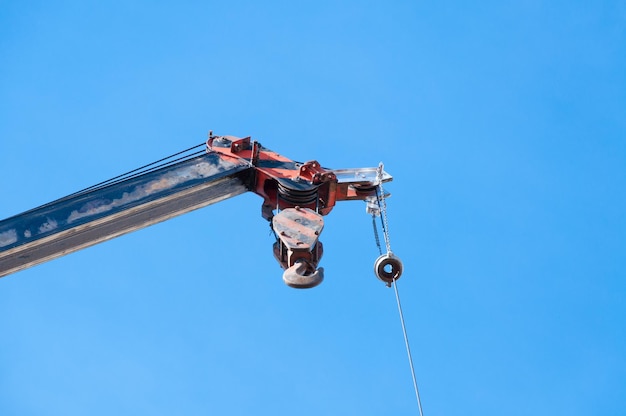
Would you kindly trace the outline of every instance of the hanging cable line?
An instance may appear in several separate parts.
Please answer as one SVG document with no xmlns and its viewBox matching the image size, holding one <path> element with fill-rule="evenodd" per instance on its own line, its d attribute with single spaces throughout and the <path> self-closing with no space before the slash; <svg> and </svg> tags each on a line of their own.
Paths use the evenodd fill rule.
<svg viewBox="0 0 626 416">
<path fill-rule="evenodd" d="M 380 256 L 376 261 L 374 270 L 377 277 L 384 282 L 390 288 L 393 284 L 402 329 L 413 383 L 415 393 L 420 416 L 424 416 L 420 397 L 406 328 L 397 285 L 397 281 L 402 273 L 403 266 L 399 259 L 392 254 L 390 241 L 386 202 L 385 200 L 386 196 L 384 192 L 382 178 L 383 167 L 381 162 L 378 169 L 379 181 L 377 188 L 375 203 L 371 200 L 368 201 L 368 205 L 367 212 L 371 213 L 375 240 Z M 381 219 L 381 226 L 387 252 L 383 253 L 377 228 L 375 219 L 378 215 Z"/>
<path fill-rule="evenodd" d="M 405 324 L 399 295 L 397 285 L 397 279 L 394 279 L 393 284 L 394 289 L 401 323 L 406 348 L 407 352 L 410 369 L 412 377 L 413 384 L 418 406 L 420 416 L 423 416 L 422 406 L 414 368 L 408 337 Z"/>
<path fill-rule="evenodd" d="M 379 256 L 383 254 L 382 249 L 380 242 L 378 231 L 376 224 L 376 218 L 375 214 L 372 214 L 372 222 L 375 240 L 379 252 Z"/>
</svg>

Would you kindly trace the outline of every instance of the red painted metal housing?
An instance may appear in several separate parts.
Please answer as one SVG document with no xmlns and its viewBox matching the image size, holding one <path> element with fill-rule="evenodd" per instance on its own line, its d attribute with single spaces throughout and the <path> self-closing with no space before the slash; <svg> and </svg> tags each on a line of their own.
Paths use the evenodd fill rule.
<svg viewBox="0 0 626 416">
<path fill-rule="evenodd" d="M 323 168 L 315 159 L 304 163 L 296 162 L 262 146 L 248 137 L 242 139 L 231 136 L 210 136 L 207 142 L 208 149 L 226 157 L 247 160 L 255 169 L 253 183 L 249 184 L 251 190 L 264 199 L 262 213 L 263 217 L 269 220 L 273 215 L 273 211 L 296 207 L 309 208 L 324 216 L 330 213 L 337 201 L 348 200 L 362 200 L 376 196 L 376 185 L 372 183 L 372 169 L 344 170 L 336 171 Z M 349 172 L 346 177 L 339 179 L 337 173 Z M 385 174 L 383 181 L 391 180 L 390 176 Z M 366 178 L 364 172 L 370 173 Z"/>
</svg>

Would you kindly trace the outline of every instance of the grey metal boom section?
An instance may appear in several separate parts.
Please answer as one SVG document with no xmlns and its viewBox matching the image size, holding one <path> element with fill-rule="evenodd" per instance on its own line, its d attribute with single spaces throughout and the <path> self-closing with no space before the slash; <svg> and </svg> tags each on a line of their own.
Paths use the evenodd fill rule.
<svg viewBox="0 0 626 416">
<path fill-rule="evenodd" d="M 254 169 L 247 162 L 225 159 L 214 153 L 209 153 L 103 187 L 69 196 L 7 219 L 0 221 L 0 277 L 35 265 L 121 235 L 246 192 L 248 183 Z"/>
</svg>

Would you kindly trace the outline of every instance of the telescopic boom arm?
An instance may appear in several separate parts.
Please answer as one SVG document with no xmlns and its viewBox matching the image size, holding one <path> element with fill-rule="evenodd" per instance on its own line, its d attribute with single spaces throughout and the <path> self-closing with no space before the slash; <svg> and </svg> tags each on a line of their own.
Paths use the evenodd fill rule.
<svg viewBox="0 0 626 416">
<path fill-rule="evenodd" d="M 384 197 L 377 194 L 378 184 L 392 180 L 391 176 L 375 168 L 333 170 L 323 169 L 317 161 L 297 163 L 266 148 L 248 138 L 242 139 L 230 136 L 214 136 L 210 132 L 205 154 L 187 158 L 178 162 L 68 196 L 4 220 L 0 221 L 0 277 L 35 265 L 121 235 L 249 191 L 263 197 L 262 216 L 271 223 L 275 234 L 274 255 L 284 269 L 283 279 L 288 285 L 298 288 L 306 288 L 318 285 L 323 279 L 323 269 L 316 269 L 324 250 L 318 239 L 323 227 L 323 216 L 329 213 L 338 200 L 363 200 Z"/>
</svg>

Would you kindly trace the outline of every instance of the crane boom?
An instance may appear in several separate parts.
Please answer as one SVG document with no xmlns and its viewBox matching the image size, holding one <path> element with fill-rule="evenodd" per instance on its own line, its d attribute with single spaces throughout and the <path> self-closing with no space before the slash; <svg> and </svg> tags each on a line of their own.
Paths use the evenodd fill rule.
<svg viewBox="0 0 626 416">
<path fill-rule="evenodd" d="M 242 160 L 225 160 L 212 152 L 154 171 L 150 172 L 100 188 L 60 199 L 16 216 L 0 221 L 0 277 L 142 228 L 246 192 L 253 168 Z"/>
<path fill-rule="evenodd" d="M 323 228 L 322 216 L 329 214 L 337 201 L 348 200 L 380 201 L 387 196 L 379 194 L 379 185 L 392 179 L 382 168 L 366 168 L 331 170 L 322 167 L 317 161 L 295 162 L 264 147 L 249 137 L 241 139 L 231 136 L 213 136 L 211 132 L 206 145 L 206 153 L 198 156 L 198 152 L 129 176 L 125 175 L 73 194 L 4 220 L 0 221 L 0 277 L 35 265 L 246 192 L 250 190 L 263 198 L 261 213 L 270 222 L 276 238 L 273 249 L 275 257 L 284 269 L 283 279 L 290 287 L 307 288 L 318 285 L 323 280 L 323 268 L 316 268 L 323 254 L 322 243 L 317 240 Z M 390 260 L 385 259 L 381 267 L 386 266 Z"/>
</svg>

